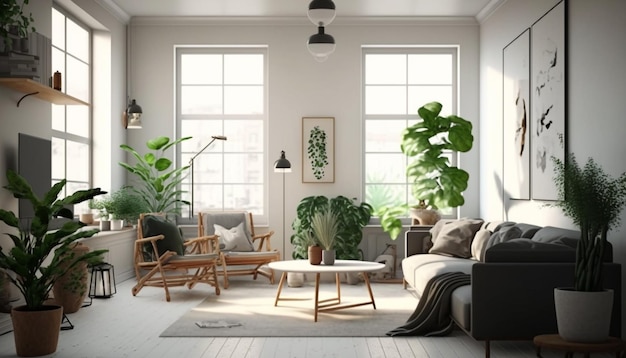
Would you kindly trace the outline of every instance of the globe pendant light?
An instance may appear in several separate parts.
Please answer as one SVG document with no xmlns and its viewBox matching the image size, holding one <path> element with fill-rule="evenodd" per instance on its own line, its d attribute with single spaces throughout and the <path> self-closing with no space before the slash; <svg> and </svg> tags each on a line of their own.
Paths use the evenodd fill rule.
<svg viewBox="0 0 626 358">
<path fill-rule="evenodd" d="M 335 16 L 335 5 L 332 0 L 314 0 L 309 4 L 309 8 L 307 14 L 311 22 L 317 26 L 325 26 L 329 24 L 334 20 Z"/>
<path fill-rule="evenodd" d="M 328 56 L 334 52 L 335 48 L 335 42 L 334 38 L 330 35 L 325 33 L 323 26 L 318 26 L 318 33 L 315 34 L 309 37 L 307 47 L 309 51 L 315 58 L 317 60 L 321 62 L 327 59 Z"/>
</svg>

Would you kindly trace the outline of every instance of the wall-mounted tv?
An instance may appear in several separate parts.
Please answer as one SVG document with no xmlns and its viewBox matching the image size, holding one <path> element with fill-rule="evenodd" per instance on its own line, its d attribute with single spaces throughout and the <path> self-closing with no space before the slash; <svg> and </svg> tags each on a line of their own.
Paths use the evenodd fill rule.
<svg viewBox="0 0 626 358">
<path fill-rule="evenodd" d="M 33 189 L 34 193 L 40 198 L 50 190 L 52 184 L 51 173 L 51 161 L 52 157 L 51 146 L 51 140 L 28 135 L 23 133 L 19 133 L 18 142 L 18 173 L 26 179 Z M 24 199 L 20 199 L 19 204 L 19 215 L 20 219 L 28 219 L 34 217 L 34 212 L 29 201 Z"/>
</svg>

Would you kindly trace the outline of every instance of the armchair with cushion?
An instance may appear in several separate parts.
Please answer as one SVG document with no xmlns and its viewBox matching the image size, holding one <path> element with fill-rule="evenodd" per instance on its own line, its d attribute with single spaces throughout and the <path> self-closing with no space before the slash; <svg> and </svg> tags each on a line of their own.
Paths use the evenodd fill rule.
<svg viewBox="0 0 626 358">
<path fill-rule="evenodd" d="M 220 294 L 220 288 L 218 283 L 216 266 L 220 258 L 220 254 L 217 236 L 204 236 L 184 241 L 178 227 L 159 214 L 141 214 L 138 223 L 134 252 L 134 265 L 137 281 L 136 285 L 132 289 L 132 293 L 135 297 L 144 286 L 164 287 L 167 302 L 171 301 L 169 287 L 186 285 L 190 289 L 198 283 L 205 283 L 215 287 L 216 296 Z"/>
<path fill-rule="evenodd" d="M 271 249 L 270 238 L 274 233 L 273 229 L 264 234 L 255 234 L 252 214 L 248 212 L 236 211 L 209 211 L 198 213 L 198 236 L 210 236 L 215 235 L 219 236 L 220 256 L 220 264 L 223 270 L 218 270 L 218 274 L 224 275 L 223 287 L 228 288 L 229 284 L 228 277 L 238 275 L 252 275 L 255 280 L 259 274 L 269 278 L 271 285 L 275 282 L 273 270 L 265 266 L 270 262 L 280 260 L 280 251 Z"/>
</svg>

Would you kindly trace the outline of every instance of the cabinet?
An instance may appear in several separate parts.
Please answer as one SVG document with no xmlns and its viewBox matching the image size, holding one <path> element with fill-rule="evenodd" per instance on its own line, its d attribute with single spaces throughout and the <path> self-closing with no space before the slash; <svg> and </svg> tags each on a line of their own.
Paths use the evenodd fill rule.
<svg viewBox="0 0 626 358">
<path fill-rule="evenodd" d="M 430 229 L 433 227 L 429 225 L 418 225 L 416 226 L 410 226 L 409 230 L 405 234 L 405 257 L 417 254 L 425 253 L 425 246 L 427 241 L 430 236 Z"/>
<path fill-rule="evenodd" d="M 27 78 L 0 78 L 0 85 L 21 93 L 24 94 L 17 102 L 18 108 L 22 100 L 29 96 L 33 96 L 51 103 L 61 105 L 88 105 L 88 103 L 47 86 Z"/>
</svg>

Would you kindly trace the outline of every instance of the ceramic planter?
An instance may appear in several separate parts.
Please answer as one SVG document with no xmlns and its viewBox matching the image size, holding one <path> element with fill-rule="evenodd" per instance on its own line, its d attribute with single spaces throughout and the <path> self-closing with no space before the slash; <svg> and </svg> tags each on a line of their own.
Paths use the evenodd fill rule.
<svg viewBox="0 0 626 358">
<path fill-rule="evenodd" d="M 325 265 L 334 265 L 336 253 L 335 250 L 322 250 L 322 261 L 324 264 Z"/>
<path fill-rule="evenodd" d="M 23 357 L 29 357 L 46 355 L 55 352 L 57 348 L 59 335 L 63 312 L 62 306 L 43 306 L 44 310 L 32 311 L 26 310 L 26 306 L 20 306 L 12 309 L 11 315 L 13 326 L 16 351 L 17 355 Z"/>
<path fill-rule="evenodd" d="M 322 259 L 322 251 L 321 247 L 316 245 L 317 246 L 309 246 L 308 249 L 308 255 L 309 263 L 312 265 L 318 265 L 321 263 Z"/>
<path fill-rule="evenodd" d="M 556 316 L 559 335 L 565 340 L 571 342 L 592 343 L 606 341 L 609 336 L 612 309 L 613 305 L 613 290 L 608 290 L 593 292 L 576 291 L 570 288 L 555 288 L 554 292 Z"/>
</svg>

